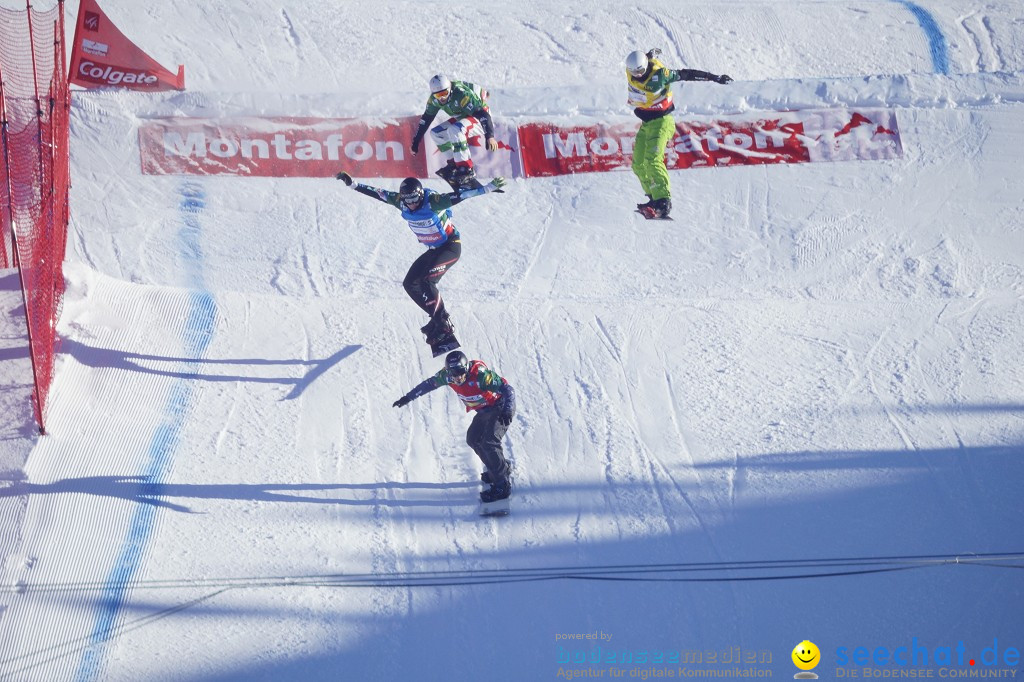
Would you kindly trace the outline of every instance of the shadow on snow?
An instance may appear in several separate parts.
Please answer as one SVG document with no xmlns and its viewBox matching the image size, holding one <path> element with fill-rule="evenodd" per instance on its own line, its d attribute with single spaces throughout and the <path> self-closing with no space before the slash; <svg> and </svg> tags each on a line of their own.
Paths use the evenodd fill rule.
<svg viewBox="0 0 1024 682">
<path fill-rule="evenodd" d="M 348 345 L 327 358 L 306 360 L 294 359 L 222 359 L 171 357 L 116 350 L 87 345 L 73 339 L 67 339 L 62 342 L 62 352 L 68 353 L 83 365 L 95 368 L 111 368 L 134 372 L 141 372 L 173 378 L 215 382 L 238 382 L 294 385 L 292 390 L 283 400 L 290 400 L 299 397 L 308 386 L 338 363 L 361 349 L 362 345 Z M 191 366 L 296 367 L 310 367 L 302 377 L 265 377 L 237 374 L 217 374 L 160 367 L 164 364 L 175 366 L 187 365 Z"/>
</svg>

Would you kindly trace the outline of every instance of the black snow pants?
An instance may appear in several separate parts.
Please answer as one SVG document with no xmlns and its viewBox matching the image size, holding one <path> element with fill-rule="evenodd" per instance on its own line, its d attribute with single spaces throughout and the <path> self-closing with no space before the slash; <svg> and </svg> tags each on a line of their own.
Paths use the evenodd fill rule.
<svg viewBox="0 0 1024 682">
<path fill-rule="evenodd" d="M 501 441 L 506 432 L 508 427 L 499 422 L 500 407 L 496 404 L 477 410 L 467 432 L 467 444 L 473 449 L 495 481 L 501 481 L 507 479 L 509 472 L 509 467 L 504 455 Z"/>
<path fill-rule="evenodd" d="M 410 297 L 432 318 L 440 316 L 446 311 L 437 287 L 438 281 L 461 257 L 461 243 L 458 238 L 448 241 L 440 247 L 429 249 L 418 257 L 411 266 L 403 282 L 403 286 Z"/>
</svg>

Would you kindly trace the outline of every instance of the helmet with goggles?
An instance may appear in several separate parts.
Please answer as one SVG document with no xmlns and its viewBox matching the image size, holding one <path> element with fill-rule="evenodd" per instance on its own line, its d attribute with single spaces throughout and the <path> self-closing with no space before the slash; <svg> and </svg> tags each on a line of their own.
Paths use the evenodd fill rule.
<svg viewBox="0 0 1024 682">
<path fill-rule="evenodd" d="M 424 190 L 420 181 L 412 176 L 402 181 L 399 190 L 400 199 L 405 206 L 411 210 L 414 210 L 420 207 L 424 198 Z"/>
<path fill-rule="evenodd" d="M 445 102 L 450 95 L 452 85 L 450 79 L 443 75 L 439 74 L 432 77 L 429 84 L 431 93 L 440 101 Z"/>
<path fill-rule="evenodd" d="M 644 52 L 638 50 L 632 52 L 626 57 L 625 64 L 627 70 L 633 77 L 638 78 L 642 77 L 648 68 L 649 60 L 647 56 Z"/>
<path fill-rule="evenodd" d="M 446 356 L 445 365 L 449 375 L 453 377 L 459 377 L 464 376 L 468 373 L 470 364 L 466 355 L 460 351 L 453 351 Z"/>
</svg>

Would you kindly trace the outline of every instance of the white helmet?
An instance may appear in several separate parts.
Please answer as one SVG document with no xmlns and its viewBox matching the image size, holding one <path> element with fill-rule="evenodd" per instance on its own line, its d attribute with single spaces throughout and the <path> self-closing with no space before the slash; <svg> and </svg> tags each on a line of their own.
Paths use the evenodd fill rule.
<svg viewBox="0 0 1024 682">
<path fill-rule="evenodd" d="M 638 78 L 644 74 L 648 68 L 649 60 L 644 52 L 638 50 L 632 52 L 626 57 L 625 64 L 627 71 L 633 76 Z"/>
<path fill-rule="evenodd" d="M 431 93 L 441 92 L 446 90 L 450 90 L 451 86 L 451 81 L 444 75 L 439 74 L 432 77 L 429 84 Z"/>
</svg>

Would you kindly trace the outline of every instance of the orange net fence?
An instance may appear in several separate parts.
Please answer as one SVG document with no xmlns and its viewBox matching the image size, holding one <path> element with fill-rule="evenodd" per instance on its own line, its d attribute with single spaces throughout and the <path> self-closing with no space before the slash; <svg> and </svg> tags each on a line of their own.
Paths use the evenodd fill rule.
<svg viewBox="0 0 1024 682">
<path fill-rule="evenodd" d="M 17 267 L 21 278 L 35 386 L 33 405 L 40 431 L 45 433 L 44 420 L 46 401 L 52 380 L 57 343 L 56 326 L 64 290 L 63 267 L 68 221 L 69 155 L 68 146 L 70 97 L 66 75 L 63 0 L 53 8 L 40 12 L 27 5 L 25 10 L 0 9 L 0 183 L 0 267 Z"/>
</svg>

